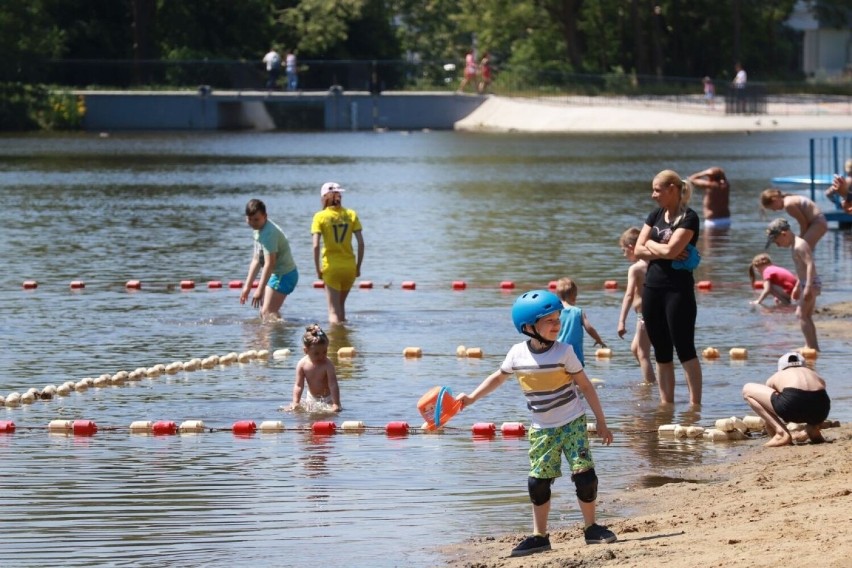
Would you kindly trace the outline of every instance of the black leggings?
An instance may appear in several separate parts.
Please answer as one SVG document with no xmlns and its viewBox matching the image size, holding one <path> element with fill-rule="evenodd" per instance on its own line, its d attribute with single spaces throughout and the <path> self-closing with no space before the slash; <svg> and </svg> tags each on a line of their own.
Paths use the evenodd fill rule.
<svg viewBox="0 0 852 568">
<path fill-rule="evenodd" d="M 694 339 L 697 310 L 694 289 L 680 290 L 669 288 L 652 288 L 644 287 L 642 295 L 642 313 L 646 330 L 654 350 L 657 363 L 669 363 L 673 361 L 673 352 L 675 349 L 681 363 L 697 358 Z"/>
</svg>

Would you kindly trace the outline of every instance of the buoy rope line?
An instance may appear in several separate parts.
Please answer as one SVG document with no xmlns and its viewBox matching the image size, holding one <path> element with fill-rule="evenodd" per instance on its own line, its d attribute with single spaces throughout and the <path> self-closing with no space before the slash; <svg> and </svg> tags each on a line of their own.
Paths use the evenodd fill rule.
<svg viewBox="0 0 852 568">
<path fill-rule="evenodd" d="M 125 281 L 103 280 L 72 280 L 62 287 L 76 292 L 91 289 L 92 283 L 100 289 L 124 288 L 130 292 L 137 293 L 145 291 L 191 291 L 201 287 L 211 290 L 231 289 L 236 290 L 242 289 L 244 280 L 233 280 L 227 281 L 219 280 L 197 281 L 190 279 L 175 281 L 164 278 L 152 278 L 133 279 Z M 458 280 L 448 283 L 426 282 L 426 288 L 431 289 L 450 289 L 456 291 L 462 291 L 467 289 L 490 290 L 509 292 L 514 290 L 546 287 L 551 290 L 555 290 L 557 282 L 551 281 L 545 287 L 540 283 L 517 282 L 506 280 L 493 284 L 477 283 L 471 284 L 463 280 Z M 378 289 L 400 289 L 412 292 L 420 287 L 418 283 L 408 280 L 396 285 L 392 280 L 378 283 L 368 280 L 355 282 L 353 289 L 367 290 Z M 696 281 L 696 288 L 702 292 L 709 292 L 716 288 L 733 289 L 748 287 L 762 290 L 763 281 L 757 281 L 753 284 L 742 282 L 725 282 L 719 283 L 708 280 Z M 600 288 L 608 292 L 616 292 L 625 285 L 616 280 L 604 280 Z M 22 282 L 22 290 L 33 291 L 40 288 L 42 283 L 34 279 L 29 279 Z M 324 282 L 319 280 L 299 287 L 310 287 L 316 289 L 324 289 Z M 56 289 L 57 283 L 50 282 L 51 290 Z M 254 281 L 251 288 L 256 288 L 260 282 Z"/>
<path fill-rule="evenodd" d="M 457 436 L 470 434 L 475 438 L 495 438 L 500 434 L 505 438 L 525 438 L 527 431 L 526 425 L 520 422 L 505 422 L 498 428 L 495 423 L 479 422 L 470 427 L 444 426 L 434 430 L 423 427 L 413 427 L 403 421 L 392 421 L 383 426 L 369 426 L 360 421 L 345 421 L 339 425 L 332 421 L 317 421 L 307 426 L 286 426 L 280 421 L 273 420 L 263 421 L 259 425 L 250 420 L 237 421 L 231 427 L 209 427 L 200 420 L 187 420 L 179 424 L 172 421 L 136 421 L 127 426 L 99 426 L 91 420 L 60 420 L 52 420 L 47 426 L 19 426 L 11 421 L 0 421 L 0 434 L 12 434 L 18 431 L 38 432 L 47 430 L 50 434 L 82 436 L 93 436 L 99 433 L 127 433 L 141 435 L 172 435 L 216 433 L 228 432 L 238 435 L 296 433 L 305 433 L 328 436 L 338 434 L 384 434 L 388 436 L 427 435 Z M 624 435 L 653 434 L 655 430 L 620 431 Z M 589 423 L 587 427 L 590 433 L 596 432 L 595 423 Z"/>
<path fill-rule="evenodd" d="M 32 404 L 38 400 L 48 400 L 56 396 L 69 396 L 72 391 L 82 393 L 91 388 L 105 388 L 111 386 L 122 386 L 128 382 L 136 382 L 146 379 L 155 379 L 163 375 L 174 375 L 180 372 L 190 372 L 198 370 L 214 370 L 235 363 L 245 364 L 255 361 L 264 363 L 272 359 L 286 359 L 291 353 L 291 349 L 283 348 L 271 353 L 267 350 L 250 350 L 240 353 L 232 352 L 222 356 L 212 355 L 203 359 L 195 358 L 185 362 L 178 361 L 167 364 L 158 364 L 151 367 L 140 367 L 131 372 L 119 371 L 113 374 L 103 374 L 96 378 L 87 377 L 76 381 L 70 380 L 58 385 L 48 384 L 42 390 L 32 387 L 22 393 L 14 391 L 5 396 L 0 395 L 0 407 L 14 408 L 19 406 Z M 354 347 L 339 347 L 337 354 L 337 364 L 342 365 L 350 363 L 357 357 L 370 356 L 389 356 L 394 354 L 383 352 L 357 352 Z M 459 359 L 482 359 L 486 357 L 481 348 L 468 348 L 459 344 L 455 354 L 426 354 L 427 358 L 455 357 Z M 748 359 L 748 349 L 736 347 L 729 350 L 730 361 L 742 362 Z M 420 347 L 405 347 L 401 354 L 407 360 L 421 359 L 424 355 Z M 703 349 L 702 355 L 705 360 L 715 360 L 720 358 L 719 350 L 713 347 Z M 595 357 L 599 360 L 609 360 L 612 356 L 612 348 L 601 348 L 596 351 Z M 801 353 L 812 365 L 818 353 L 812 349 L 802 348 Z M 596 384 L 604 383 L 603 379 L 591 378 L 592 382 Z M 490 359 L 498 359 L 494 356 Z"/>
<path fill-rule="evenodd" d="M 159 364 L 149 367 L 140 367 L 130 372 L 122 370 L 111 374 L 105 373 L 95 378 L 89 377 L 76 380 L 69 380 L 58 385 L 48 384 L 40 390 L 34 387 L 29 388 L 23 392 L 13 391 L 5 396 L 0 395 L 0 407 L 14 408 L 31 404 L 39 400 L 50 400 L 57 396 L 69 396 L 72 392 L 83 393 L 92 388 L 96 389 L 122 386 L 129 382 L 137 382 L 147 379 L 154 380 L 164 375 L 169 376 L 201 370 L 208 371 L 221 370 L 232 364 L 248 364 L 252 362 L 267 363 L 270 359 L 281 360 L 288 358 L 291 353 L 290 349 L 284 348 L 271 352 L 267 350 L 250 350 L 239 353 L 233 352 L 220 356 L 214 355 L 204 358 L 194 358 L 185 362 L 177 361 L 167 364 Z M 341 347 L 337 354 L 338 365 L 345 365 L 356 357 L 399 355 L 385 352 L 358 352 L 352 347 Z M 455 354 L 428 354 L 425 356 L 434 358 L 447 357 L 479 359 L 485 357 L 481 349 L 459 347 Z M 408 347 L 402 351 L 402 356 L 407 359 L 418 359 L 424 356 L 420 348 Z"/>
<path fill-rule="evenodd" d="M 186 420 L 179 425 L 172 421 L 136 421 L 127 426 L 99 426 L 91 420 L 60 420 L 52 420 L 47 426 L 17 426 L 13 421 L 0 421 L 0 434 L 12 434 L 19 430 L 31 432 L 47 430 L 50 434 L 57 435 L 92 437 L 98 433 L 127 433 L 139 435 L 176 435 L 230 432 L 237 436 L 249 436 L 257 434 L 304 433 L 321 436 L 329 436 L 341 433 L 368 434 L 385 434 L 390 437 L 437 434 L 442 435 L 471 435 L 477 439 L 492 439 L 497 437 L 498 432 L 505 438 L 526 438 L 527 428 L 522 422 L 504 422 L 498 430 L 495 423 L 477 422 L 469 428 L 445 426 L 437 429 L 412 427 L 405 421 L 392 421 L 383 426 L 369 426 L 360 421 L 345 421 L 339 427 L 334 421 L 317 421 L 308 426 L 287 427 L 280 421 L 270 420 L 261 422 L 259 426 L 252 420 L 237 421 L 230 427 L 208 427 L 200 420 Z M 657 432 L 660 438 L 702 439 L 714 442 L 747 440 L 762 436 L 765 432 L 763 420 L 756 416 L 746 416 L 741 420 L 736 417 L 717 419 L 713 427 L 707 428 L 695 425 L 685 426 L 674 424 L 661 425 L 657 430 L 612 430 L 625 435 L 650 434 Z M 822 429 L 840 427 L 840 421 L 826 420 L 821 425 Z M 805 424 L 790 423 L 786 426 L 792 432 L 804 430 Z M 592 434 L 597 432 L 596 423 L 588 422 L 587 431 Z"/>
</svg>

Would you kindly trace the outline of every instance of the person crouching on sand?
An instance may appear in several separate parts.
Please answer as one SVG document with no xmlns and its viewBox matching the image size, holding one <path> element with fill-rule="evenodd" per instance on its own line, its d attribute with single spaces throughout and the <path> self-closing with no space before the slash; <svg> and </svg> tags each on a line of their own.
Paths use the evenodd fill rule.
<svg viewBox="0 0 852 568">
<path fill-rule="evenodd" d="M 747 383 L 743 388 L 743 397 L 752 409 L 764 420 L 767 432 L 772 438 L 764 445 L 770 447 L 793 444 L 794 438 L 787 428 L 787 423 L 806 423 L 804 434 L 798 441 L 808 439 L 813 443 L 820 443 L 825 441 L 821 434 L 820 426 L 829 415 L 830 407 L 830 399 L 826 391 L 825 381 L 814 371 L 807 367 L 801 354 L 789 351 L 778 360 L 778 371 L 769 378 L 765 385 L 757 383 Z"/>
</svg>

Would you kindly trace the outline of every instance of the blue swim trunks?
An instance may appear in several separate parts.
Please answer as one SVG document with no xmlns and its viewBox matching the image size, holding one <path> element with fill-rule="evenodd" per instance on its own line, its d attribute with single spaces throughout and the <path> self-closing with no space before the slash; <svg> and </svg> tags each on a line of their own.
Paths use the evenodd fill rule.
<svg viewBox="0 0 852 568">
<path fill-rule="evenodd" d="M 267 286 L 280 293 L 286 296 L 293 292 L 298 282 L 299 277 L 297 269 L 295 269 L 283 275 L 273 274 L 269 279 Z"/>
</svg>

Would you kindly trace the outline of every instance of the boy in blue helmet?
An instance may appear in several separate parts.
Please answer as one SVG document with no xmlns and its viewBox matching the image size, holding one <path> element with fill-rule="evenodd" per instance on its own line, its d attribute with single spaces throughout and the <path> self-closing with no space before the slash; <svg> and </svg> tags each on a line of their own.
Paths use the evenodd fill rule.
<svg viewBox="0 0 852 568">
<path fill-rule="evenodd" d="M 595 522 L 598 479 L 595 472 L 587 431 L 585 409 L 577 391 L 581 391 L 597 422 L 597 431 L 605 445 L 609 445 L 614 437 L 608 428 L 597 394 L 570 345 L 556 341 L 560 328 L 561 300 L 554 294 L 545 290 L 534 290 L 522 294 L 513 304 L 512 317 L 516 330 L 531 338 L 513 346 L 498 370 L 491 374 L 470 394 L 460 393 L 456 398 L 465 408 L 495 390 L 514 373 L 517 377 L 532 415 L 531 427 L 528 435 L 530 467 L 528 490 L 533 507 L 533 534 L 525 539 L 512 550 L 511 556 L 523 556 L 551 549 L 547 527 L 552 483 L 561 475 L 561 456 L 563 452 L 568 461 L 585 525 L 584 536 L 587 544 L 611 543 L 617 539 L 615 534 Z"/>
</svg>

